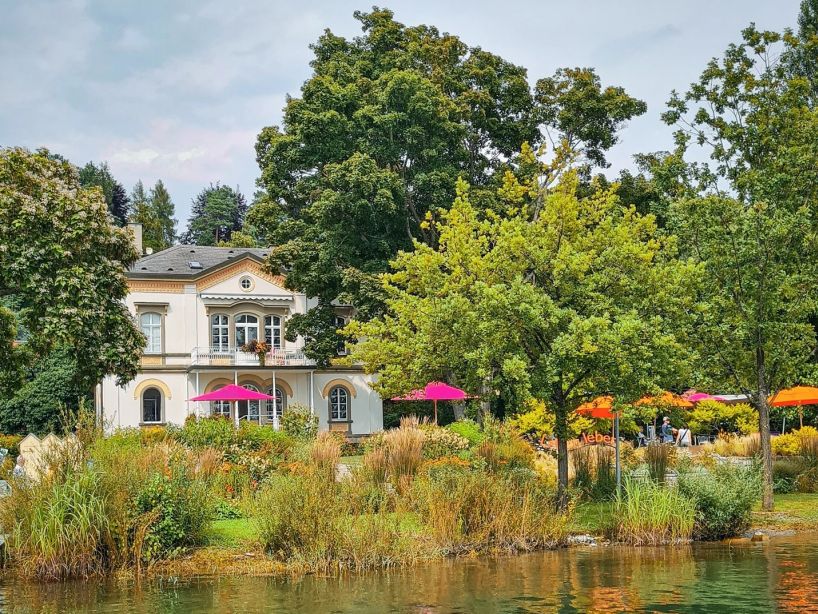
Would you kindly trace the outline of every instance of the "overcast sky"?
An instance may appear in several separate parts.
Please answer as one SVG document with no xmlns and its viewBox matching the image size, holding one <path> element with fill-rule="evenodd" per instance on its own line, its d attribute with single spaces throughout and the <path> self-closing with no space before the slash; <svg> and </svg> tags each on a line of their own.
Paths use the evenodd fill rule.
<svg viewBox="0 0 818 614">
<path fill-rule="evenodd" d="M 286 94 L 298 95 L 302 83 L 309 77 L 310 45 L 326 27 L 348 38 L 360 33 L 352 11 L 371 8 L 366 2 L 243 0 L 220 1 L 192 0 L 89 1 L 77 0 L 0 0 L 0 145 L 45 146 L 79 164 L 107 159 L 114 174 L 129 190 L 140 177 L 148 185 L 162 178 L 172 194 L 182 229 L 189 211 L 191 198 L 210 181 L 236 185 L 250 198 L 258 175 L 254 154 L 255 137 L 262 127 L 279 122 Z M 594 66 L 605 84 L 618 84 L 648 103 L 648 113 L 629 124 L 610 158 L 614 169 L 630 166 L 632 154 L 670 148 L 670 130 L 658 119 L 671 89 L 684 89 L 701 71 L 707 60 L 723 51 L 751 21 L 768 30 L 794 26 L 799 0 L 575 0 L 483 1 L 401 0 L 379 3 L 395 10 L 397 20 L 407 24 L 428 23 L 527 68 L 531 82 L 564 66 Z"/>
</svg>

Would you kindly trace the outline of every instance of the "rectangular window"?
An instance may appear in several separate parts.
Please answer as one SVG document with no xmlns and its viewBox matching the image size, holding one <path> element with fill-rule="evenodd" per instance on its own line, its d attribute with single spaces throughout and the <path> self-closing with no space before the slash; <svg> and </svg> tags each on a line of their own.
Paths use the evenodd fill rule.
<svg viewBox="0 0 818 614">
<path fill-rule="evenodd" d="M 265 341 L 274 349 L 280 349 L 282 346 L 282 329 L 280 316 L 265 316 Z"/>
<path fill-rule="evenodd" d="M 221 352 L 226 352 L 229 348 L 229 336 L 228 315 L 215 314 L 211 318 L 211 345 L 214 351 Z"/>
<path fill-rule="evenodd" d="M 160 354 L 162 351 L 162 343 L 161 334 L 162 330 L 160 313 L 143 313 L 140 317 L 140 324 L 141 330 L 146 338 L 146 344 L 144 353 L 149 354 Z"/>
</svg>

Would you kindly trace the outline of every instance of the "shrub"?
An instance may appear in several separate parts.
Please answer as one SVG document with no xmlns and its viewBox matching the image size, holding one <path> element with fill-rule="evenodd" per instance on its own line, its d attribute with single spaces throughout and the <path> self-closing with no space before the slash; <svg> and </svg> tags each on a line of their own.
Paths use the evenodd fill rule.
<svg viewBox="0 0 818 614">
<path fill-rule="evenodd" d="M 709 472 L 683 472 L 679 474 L 678 487 L 680 494 L 692 501 L 696 510 L 694 532 L 695 538 L 703 540 L 717 540 L 737 535 L 747 529 L 750 525 L 752 507 L 759 493 L 760 484 L 757 468 L 744 468 L 728 464 L 718 466 Z"/>
<path fill-rule="evenodd" d="M 215 416 L 200 418 L 191 415 L 176 435 L 180 442 L 192 448 L 199 448 L 212 447 L 225 450 L 236 441 L 236 430 L 232 422 L 227 417 Z"/>
<path fill-rule="evenodd" d="M 714 434 L 719 432 L 748 434 L 757 429 L 758 421 L 757 411 L 749 405 L 745 403 L 730 405 L 714 400 L 705 400 L 698 403 L 686 416 L 686 421 L 693 432 L 700 434 Z"/>
<path fill-rule="evenodd" d="M 281 427 L 283 431 L 295 439 L 304 440 L 312 440 L 317 436 L 319 424 L 318 418 L 309 408 L 297 403 L 293 403 L 286 408 L 281 418 Z"/>
<path fill-rule="evenodd" d="M 286 432 L 277 430 L 270 425 L 260 425 L 247 421 L 243 421 L 236 435 L 237 446 L 243 450 L 261 451 L 267 455 L 283 458 L 291 451 L 295 443 L 294 438 Z"/>
<path fill-rule="evenodd" d="M 144 533 L 137 538 L 135 557 L 145 561 L 152 561 L 176 555 L 184 546 L 196 544 L 203 540 L 212 512 L 207 494 L 201 482 L 189 480 L 184 469 L 178 468 L 169 475 L 165 473 L 156 473 L 145 483 L 135 500 L 135 511 L 141 516 L 137 522 L 138 526 L 144 527 Z"/>
<path fill-rule="evenodd" d="M 773 464 L 773 472 L 774 492 L 783 494 L 796 492 L 797 488 L 796 484 L 796 480 L 803 470 L 803 466 L 798 460 L 776 460 Z"/>
<path fill-rule="evenodd" d="M 818 492 L 818 470 L 814 467 L 810 467 L 798 475 L 795 481 L 795 490 L 800 493 L 813 493 Z"/>
<path fill-rule="evenodd" d="M 424 458 L 433 459 L 448 456 L 452 456 L 469 448 L 469 440 L 453 432 L 449 429 L 430 424 L 424 424 L 419 427 L 423 434 L 422 453 Z"/>
<path fill-rule="evenodd" d="M 461 419 L 444 427 L 468 440 L 470 448 L 480 444 L 485 437 L 478 423 L 469 419 Z"/>
<path fill-rule="evenodd" d="M 692 500 L 684 496 L 676 489 L 662 486 L 651 480 L 639 480 L 625 479 L 621 493 L 616 496 L 611 524 L 606 531 L 612 540 L 638 546 L 643 545 L 656 545 L 688 541 L 691 537 L 694 527 L 696 511 Z"/>
</svg>

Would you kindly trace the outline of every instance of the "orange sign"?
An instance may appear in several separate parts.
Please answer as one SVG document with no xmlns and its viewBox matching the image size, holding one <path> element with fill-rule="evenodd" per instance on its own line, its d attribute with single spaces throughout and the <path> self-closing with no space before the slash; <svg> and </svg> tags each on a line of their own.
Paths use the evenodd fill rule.
<svg viewBox="0 0 818 614">
<path fill-rule="evenodd" d="M 593 434 L 582 433 L 580 436 L 580 440 L 585 444 L 598 444 L 613 445 L 615 442 L 614 438 L 610 435 L 603 435 L 599 433 L 591 433 Z"/>
</svg>

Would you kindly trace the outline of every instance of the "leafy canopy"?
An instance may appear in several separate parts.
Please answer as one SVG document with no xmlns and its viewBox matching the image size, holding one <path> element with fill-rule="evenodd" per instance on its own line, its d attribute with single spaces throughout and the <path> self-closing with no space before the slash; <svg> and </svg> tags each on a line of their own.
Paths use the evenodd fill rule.
<svg viewBox="0 0 818 614">
<path fill-rule="evenodd" d="M 697 184 L 688 196 L 677 199 L 669 211 L 670 223 L 691 255 L 703 262 L 707 277 L 696 337 L 702 346 L 702 384 L 743 390 L 758 410 L 764 473 L 764 507 L 772 509 L 772 471 L 768 393 L 813 377 L 816 340 L 814 321 L 818 307 L 818 210 L 815 205 L 818 194 L 818 111 L 813 108 L 809 79 L 792 72 L 792 65 L 783 60 L 803 50 L 803 41 L 791 35 L 758 30 L 751 26 L 744 30 L 742 42 L 728 46 L 722 59 L 713 59 L 685 95 L 674 94 L 664 118 L 679 128 L 676 134 L 679 157 L 694 143 L 710 153 L 710 163 L 689 164 L 687 173 Z"/>
<path fill-rule="evenodd" d="M 320 308 L 302 323 L 290 323 L 290 331 L 310 334 L 315 355 L 338 345 L 330 303 L 335 300 L 355 306 L 358 318 L 366 320 L 380 312 L 384 301 L 376 277 L 399 251 L 411 250 L 415 241 L 434 246 L 438 239 L 436 225 L 428 222 L 450 207 L 458 178 L 470 183 L 476 206 L 488 206 L 510 160 L 527 141 L 536 152 L 545 141 L 539 125 L 546 125 L 558 150 L 572 150 L 592 164 L 604 164 L 604 151 L 616 142 L 615 133 L 627 119 L 644 111 L 644 104 L 626 95 L 620 88 L 603 88 L 591 69 L 564 70 L 541 82 L 534 94 L 525 69 L 428 25 L 406 26 L 394 20 L 391 10 L 375 8 L 369 13 L 355 12 L 364 34 L 350 41 L 327 30 L 313 46 L 312 76 L 302 87 L 300 97 L 288 98 L 282 124 L 263 129 L 256 144 L 262 192 L 248 217 L 272 248 L 269 265 L 275 270 L 287 267 L 289 287 L 319 298 Z"/>
<path fill-rule="evenodd" d="M 242 230 L 247 209 L 246 199 L 238 188 L 234 189 L 217 183 L 204 189 L 193 199 L 191 213 L 187 229 L 181 236 L 181 241 L 186 244 L 209 246 L 214 246 L 223 241 L 230 242 L 233 232 Z"/>
<path fill-rule="evenodd" d="M 128 231 L 111 226 L 105 201 L 98 190 L 81 188 L 76 169 L 67 162 L 51 158 L 45 149 L 34 153 L 20 148 L 0 149 L 0 299 L 0 395 L 7 396 L 20 385 L 25 371 L 57 347 L 71 347 L 78 368 L 77 377 L 88 385 L 107 374 L 116 374 L 120 383 L 128 382 L 135 375 L 144 340 L 123 302 L 128 291 L 123 271 L 136 260 L 137 254 Z"/>
</svg>

